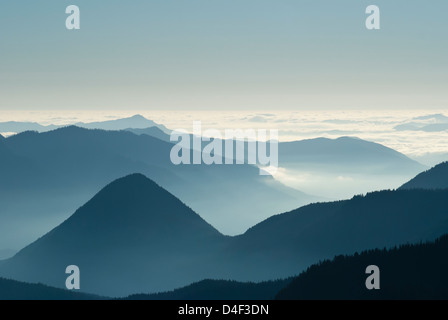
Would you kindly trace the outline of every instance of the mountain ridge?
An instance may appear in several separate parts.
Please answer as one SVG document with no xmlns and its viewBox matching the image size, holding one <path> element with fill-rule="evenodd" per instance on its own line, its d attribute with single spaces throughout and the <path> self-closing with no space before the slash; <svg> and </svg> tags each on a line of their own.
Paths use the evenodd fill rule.
<svg viewBox="0 0 448 320">
<path fill-rule="evenodd" d="M 106 298 L 95 295 L 55 288 L 41 284 L 37 284 L 25 283 L 9 279 L 0 278 L 0 300 L 105 300 Z"/>
<path fill-rule="evenodd" d="M 41 282 L 58 287 L 64 286 L 65 276 L 63 271 L 67 265 L 77 264 L 83 272 L 84 291 L 107 296 L 123 296 L 139 292 L 159 292 L 181 287 L 205 279 L 230 279 L 242 282 L 258 282 L 274 279 L 289 278 L 312 264 L 339 254 L 348 254 L 367 249 L 381 247 L 391 247 L 405 243 L 433 239 L 448 231 L 448 216 L 445 207 L 448 190 L 406 190 L 377 192 L 343 201 L 313 204 L 285 213 L 277 215 L 257 224 L 241 235 L 232 237 L 225 236 L 167 191 L 141 174 L 134 174 L 114 181 L 97 194 L 63 223 L 0 265 L 0 275 L 28 282 Z"/>
<path fill-rule="evenodd" d="M 323 261 L 308 268 L 277 294 L 276 299 L 281 300 L 416 300 L 438 299 L 448 299 L 448 278 L 445 271 L 448 267 L 448 235 L 444 235 L 432 242 L 402 245 L 388 250 L 384 249 L 378 249 L 365 251 L 348 256 L 339 255 L 330 260 Z M 377 265 L 380 271 L 379 276 L 380 290 L 367 290 L 365 283 L 368 276 L 364 270 L 370 265 Z"/>
<path fill-rule="evenodd" d="M 121 118 L 113 120 L 109 120 L 93 122 L 78 122 L 69 124 L 57 125 L 52 124 L 48 125 L 42 125 L 36 122 L 18 122 L 14 121 L 4 122 L 0 122 L 0 132 L 9 132 L 20 133 L 28 131 L 45 132 L 68 126 L 73 126 L 73 125 L 89 129 L 118 130 L 124 130 L 128 128 L 143 129 L 150 127 L 156 127 L 167 134 L 171 132 L 164 126 L 146 118 L 138 114 L 125 118 Z"/>
<path fill-rule="evenodd" d="M 423 172 L 419 174 L 415 177 L 401 186 L 400 189 L 419 189 L 417 188 L 426 189 L 444 189 L 448 188 L 448 162 L 443 162 L 428 170 Z"/>
<path fill-rule="evenodd" d="M 250 165 L 220 166 L 195 165 L 175 166 L 170 159 L 172 144 L 148 135 L 139 135 L 126 131 L 110 131 L 70 126 L 43 133 L 27 132 L 9 137 L 0 144 L 0 163 L 6 164 L 0 170 L 0 217 L 8 216 L 0 230 L 0 243 L 10 242 L 16 247 L 21 247 L 60 223 L 101 188 L 118 177 L 137 172 L 142 173 L 155 181 L 191 207 L 221 231 L 230 234 L 242 233 L 251 225 L 276 212 L 292 209 L 318 198 L 287 187 L 268 176 L 260 176 L 258 168 Z M 9 234 L 12 229 L 27 229 L 31 231 L 21 234 Z M 210 192 L 210 185 L 213 190 L 212 197 L 199 196 Z M 234 201 L 228 202 L 227 197 L 232 197 Z M 213 211 L 208 210 L 210 206 L 216 207 Z M 3 229 L 9 223 L 8 231 Z M 261 203 L 261 199 L 265 199 L 267 203 Z M 26 200 L 16 201 L 19 197 Z"/>
</svg>

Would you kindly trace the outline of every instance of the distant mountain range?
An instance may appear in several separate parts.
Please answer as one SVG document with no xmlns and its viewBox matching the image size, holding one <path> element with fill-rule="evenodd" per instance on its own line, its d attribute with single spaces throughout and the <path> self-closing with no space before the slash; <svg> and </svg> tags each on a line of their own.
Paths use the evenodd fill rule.
<svg viewBox="0 0 448 320">
<path fill-rule="evenodd" d="M 353 194 L 385 189 L 396 188 L 428 167 L 394 150 L 377 143 L 367 141 L 352 137 L 342 137 L 335 139 L 319 138 L 289 142 L 279 142 L 278 149 L 279 171 L 274 175 L 277 180 L 292 188 L 328 199 L 342 199 L 351 198 Z M 170 136 L 158 130 L 148 129 L 131 130 L 137 134 L 147 134 L 169 142 Z M 248 149 L 246 142 L 245 147 L 245 159 L 247 159 Z M 191 134 L 190 136 L 190 145 L 193 145 Z M 220 142 L 225 145 L 224 141 Z"/>
<path fill-rule="evenodd" d="M 91 129 L 116 130 L 124 130 L 128 128 L 141 129 L 152 127 L 156 127 L 166 133 L 171 133 L 166 127 L 151 120 L 149 120 L 140 115 L 134 115 L 132 117 L 114 120 L 87 123 L 79 122 L 71 124 L 79 127 Z M 29 131 L 45 132 L 68 126 L 66 125 L 43 125 L 33 122 L 20 122 L 11 121 L 7 122 L 0 122 L 0 132 L 8 132 L 19 133 Z"/>
<path fill-rule="evenodd" d="M 396 174 L 400 172 L 419 172 L 425 169 L 425 166 L 394 150 L 380 144 L 352 137 L 341 137 L 336 139 L 320 138 L 289 142 L 280 142 L 278 147 L 279 153 L 278 157 L 280 166 L 288 169 L 305 168 L 309 170 L 314 168 L 327 171 L 336 171 L 342 174 L 349 172 L 364 173 L 379 173 L 384 174 L 392 172 Z M 161 131 L 154 127 L 142 129 L 126 129 L 137 134 L 145 134 L 156 137 L 164 141 L 170 141 L 170 136 L 162 130 Z M 247 144 L 245 144 L 246 155 L 245 159 L 247 159 Z"/>
<path fill-rule="evenodd" d="M 275 175 L 277 180 L 292 188 L 327 199 L 347 199 L 358 193 L 364 193 L 378 190 L 396 188 L 428 167 L 394 150 L 377 143 L 363 140 L 353 137 L 342 137 L 335 139 L 319 138 L 289 142 L 279 142 L 278 150 L 279 169 Z M 438 158 L 443 159 L 443 155 L 437 156 L 429 155 L 421 158 L 426 163 L 432 164 Z M 156 136 L 165 141 L 169 141 L 169 136 L 159 132 L 155 134 L 147 131 L 147 134 Z M 248 150 L 246 143 L 244 150 Z"/>
<path fill-rule="evenodd" d="M 280 143 L 279 152 L 280 166 L 288 168 L 292 167 L 315 166 L 328 170 L 337 168 L 342 173 L 347 170 L 356 171 L 361 167 L 365 170 L 385 172 L 385 170 L 406 171 L 412 169 L 423 170 L 424 166 L 396 151 L 376 143 L 350 137 L 342 137 L 337 139 L 320 138 L 298 141 Z M 162 125 L 147 119 L 140 115 L 135 115 L 128 118 L 98 122 L 85 123 L 81 122 L 73 123 L 74 126 L 90 129 L 117 130 L 126 130 L 139 135 L 144 134 L 158 138 L 169 143 L 171 130 Z M 31 122 L 0 122 L 0 132 L 13 132 L 17 133 L 29 131 L 45 132 L 68 126 L 66 125 L 43 125 Z M 438 119 L 443 115 L 435 115 Z"/>
<path fill-rule="evenodd" d="M 446 210 L 447 190 L 406 190 L 377 192 L 345 201 L 309 205 L 290 212 L 272 217 L 250 229 L 241 236 L 225 237 L 172 195 L 142 175 L 136 174 L 118 180 L 109 185 L 62 224 L 0 265 L 0 275 L 28 282 L 40 282 L 58 287 L 64 286 L 65 276 L 64 272 L 66 265 L 75 264 L 82 269 L 84 291 L 109 296 L 124 296 L 139 292 L 159 292 L 181 287 L 205 279 L 230 279 L 240 281 L 262 281 L 272 279 L 286 278 L 299 273 L 313 263 L 341 254 L 349 254 L 371 248 L 379 248 L 434 239 L 448 231 L 448 214 Z"/>
<path fill-rule="evenodd" d="M 392 171 L 402 171 L 417 170 L 419 171 L 425 168 L 421 164 L 394 150 L 380 144 L 350 137 L 343 137 L 336 139 L 319 138 L 299 141 L 279 143 L 279 152 L 280 166 L 288 168 L 302 167 L 305 165 L 308 167 L 318 167 L 330 171 L 337 170 L 341 174 L 349 172 L 379 172 L 384 173 Z"/>
<path fill-rule="evenodd" d="M 320 199 L 286 187 L 269 176 L 260 176 L 258 168 L 250 165 L 217 166 L 197 165 L 174 166 L 169 159 L 172 144 L 145 134 L 139 135 L 125 131 L 90 130 L 73 126 L 42 133 L 25 132 L 0 141 L 0 229 L 0 244 L 7 244 L 14 247 L 0 249 L 17 249 L 32 241 L 60 223 L 104 186 L 119 177 L 138 172 L 145 174 L 175 195 L 224 233 L 235 234 L 241 233 L 254 224 L 276 213 L 292 209 Z"/>
<path fill-rule="evenodd" d="M 444 162 L 426 171 L 421 173 L 411 180 L 403 185 L 400 189 L 448 189 L 448 162 Z"/>
<path fill-rule="evenodd" d="M 138 293 L 164 292 L 157 295 L 142 295 L 133 297 L 153 299 L 191 295 L 199 297 L 216 287 L 216 297 L 230 295 L 238 289 L 242 298 L 257 291 L 265 298 L 280 287 L 281 282 L 269 282 L 260 287 L 247 283 L 292 277 L 312 264 L 339 254 L 351 254 L 362 250 L 432 240 L 448 231 L 448 214 L 445 209 L 448 187 L 444 180 L 447 163 L 442 164 L 412 179 L 399 190 L 375 192 L 349 200 L 308 205 L 321 199 L 287 187 L 269 176 L 260 176 L 258 168 L 252 165 L 216 166 L 199 165 L 174 166 L 168 158 L 173 144 L 164 130 L 158 127 L 131 128 L 139 121 L 146 126 L 148 119 L 134 118 L 101 123 L 105 128 L 124 127 L 118 131 L 109 131 L 72 126 L 41 133 L 28 131 L 0 140 L 0 244 L 14 247 L 0 247 L 2 253 L 32 243 L 10 259 L 0 262 L 0 275 L 28 282 L 39 282 L 62 288 L 65 282 L 65 266 L 76 263 L 83 271 L 83 291 L 111 297 L 121 297 Z M 377 144 L 353 138 L 344 137 L 339 139 L 317 139 L 279 144 L 280 165 L 289 170 L 305 167 L 348 172 L 360 170 L 388 173 L 399 169 L 409 173 L 423 168 L 420 164 L 393 150 Z M 200 282 L 204 279 L 229 279 L 240 282 L 218 281 Z M 90 202 L 90 197 L 107 184 Z M 294 211 L 272 216 L 298 207 Z M 236 235 L 226 237 L 222 232 Z M 126 177 L 114 181 L 117 176 Z"/>
<path fill-rule="evenodd" d="M 448 267 L 448 237 L 446 235 L 432 243 L 406 245 L 389 250 L 372 250 L 351 256 L 337 256 L 331 261 L 325 261 L 312 266 L 294 280 L 285 288 L 280 291 L 276 298 L 282 300 L 328 299 L 341 300 L 379 299 L 396 300 L 430 299 L 431 300 L 448 299 L 448 276 L 446 271 Z M 365 283 L 367 276 L 364 271 L 368 265 L 377 265 L 380 270 L 380 290 L 367 290 Z"/>
<path fill-rule="evenodd" d="M 445 271 L 448 267 L 448 236 L 444 235 L 433 242 L 400 246 L 388 250 L 384 249 L 369 250 L 349 256 L 338 255 L 333 260 L 327 260 L 311 266 L 297 277 L 259 283 L 243 283 L 234 281 L 216 280 L 204 280 L 173 291 L 154 294 L 134 294 L 121 299 L 130 300 L 269 300 L 273 299 L 284 300 L 373 300 L 381 299 L 388 300 L 419 299 L 444 300 L 448 299 L 448 277 Z M 104 297 L 59 289 L 40 284 L 31 284 L 0 278 L 0 300 L 87 300 L 110 299 Z M 366 290 L 365 282 L 368 275 L 364 272 L 367 266 L 374 264 L 380 268 L 380 290 Z"/>
<path fill-rule="evenodd" d="M 344 199 L 351 198 L 354 194 L 371 192 L 376 190 L 395 189 L 417 174 L 428 168 L 396 151 L 379 144 L 350 137 L 342 137 L 337 139 L 320 138 L 300 141 L 281 143 L 279 147 L 279 156 L 280 170 L 277 178 L 288 186 L 299 189 L 305 192 L 322 196 L 331 199 Z"/>
<path fill-rule="evenodd" d="M 170 139 L 170 135 L 165 132 L 158 127 L 154 126 L 155 127 L 142 128 L 144 129 L 128 128 L 124 131 L 128 131 L 133 133 L 137 135 L 140 135 L 145 134 L 159 139 L 166 142 L 171 142 Z"/>
<path fill-rule="evenodd" d="M 283 193 L 289 194 L 291 202 L 297 200 L 292 206 L 286 201 L 270 199 L 269 203 L 283 203 L 284 205 L 270 205 L 265 208 L 259 208 L 260 214 L 264 211 L 270 214 L 260 217 L 265 218 L 271 214 L 323 199 L 346 199 L 357 193 L 390 188 L 396 188 L 404 182 L 427 168 L 417 162 L 410 159 L 404 155 L 382 145 L 350 137 L 344 137 L 337 139 L 330 139 L 320 138 L 300 141 L 279 143 L 279 163 L 281 168 L 275 179 L 290 188 L 279 187 Z M 79 126 L 91 128 L 114 129 L 126 130 L 142 136 L 151 136 L 163 141 L 172 146 L 169 135 L 171 131 L 152 121 L 137 115 L 130 118 L 102 122 L 88 123 L 78 123 Z M 152 175 L 137 166 L 149 161 L 146 159 L 137 158 L 138 163 L 133 163 L 134 169 L 125 173 L 140 172 L 144 173 L 160 183 L 194 208 L 200 215 L 205 215 L 209 204 L 198 201 L 197 196 L 185 197 L 181 193 L 188 192 L 185 188 L 178 192 Z M 249 217 L 248 221 L 238 227 L 230 225 L 223 219 L 230 210 L 215 214 L 209 221 L 224 232 L 231 234 L 241 233 L 251 225 L 259 221 Z M 106 179 L 102 179 L 102 183 L 95 185 L 96 189 L 90 189 L 91 193 L 116 178 L 125 174 L 120 167 L 117 174 Z M 121 149 L 117 148 L 118 154 L 123 158 L 134 158 L 130 152 L 122 156 Z M 78 142 L 78 152 L 85 152 L 85 147 Z M 243 204 L 240 211 L 248 212 L 249 205 Z M 81 201 L 76 201 L 78 205 L 87 200 L 85 193 Z M 105 167 L 114 159 L 104 159 Z M 75 198 L 78 192 L 71 192 L 70 198 Z M 58 207 L 74 209 L 73 205 L 63 206 Z M 142 150 L 136 150 L 132 153 L 141 154 Z M 197 200 L 194 204 L 189 199 L 193 197 Z M 47 126 L 44 131 L 55 127 Z M 160 152 L 156 148 L 153 152 Z M 302 191 L 301 193 L 290 189 Z M 24 124 L 22 129 L 27 128 Z"/>
<path fill-rule="evenodd" d="M 412 131 L 435 132 L 439 132 L 448 130 L 448 117 L 442 114 L 435 114 L 431 115 L 423 116 L 414 118 L 413 121 L 401 124 L 394 127 L 395 130 L 400 131 Z"/>
<path fill-rule="evenodd" d="M 394 129 L 398 131 L 415 131 L 432 132 L 436 132 L 447 131 L 448 129 L 448 123 L 440 123 L 428 124 L 424 125 L 413 123 L 409 123 L 407 124 L 403 124 L 395 126 Z"/>
</svg>

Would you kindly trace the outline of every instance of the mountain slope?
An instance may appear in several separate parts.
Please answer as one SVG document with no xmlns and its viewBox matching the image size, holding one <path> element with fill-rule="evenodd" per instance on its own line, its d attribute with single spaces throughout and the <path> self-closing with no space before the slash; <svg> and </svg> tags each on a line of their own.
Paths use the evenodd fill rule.
<svg viewBox="0 0 448 320">
<path fill-rule="evenodd" d="M 292 279 L 284 279 L 282 280 L 269 281 L 260 283 L 243 283 L 234 281 L 218 280 L 204 280 L 187 286 L 182 288 L 167 292 L 152 294 L 137 294 L 126 297 L 125 300 L 269 300 L 273 299 L 280 290 L 289 284 Z"/>
<path fill-rule="evenodd" d="M 290 283 L 287 287 L 280 291 L 276 298 L 282 300 L 301 299 L 335 299 L 339 300 L 354 299 L 439 299 L 448 299 L 448 276 L 446 272 L 448 265 L 448 236 L 444 236 L 432 243 L 407 245 L 389 250 L 373 250 L 350 256 L 339 256 L 331 261 L 326 261 L 312 266 Z M 366 277 L 365 270 L 368 265 L 377 265 L 380 270 L 380 290 L 367 290 L 365 285 Z"/>
<path fill-rule="evenodd" d="M 339 254 L 353 254 L 354 252 L 373 248 L 382 248 L 407 243 L 415 243 L 421 241 L 432 240 L 448 231 L 448 212 L 446 208 L 448 190 L 435 191 L 423 190 L 404 190 L 375 192 L 364 196 L 357 196 L 350 200 L 328 203 L 312 204 L 287 213 L 274 216 L 251 228 L 244 234 L 233 239 L 223 256 L 221 261 L 239 261 L 228 267 L 229 275 L 239 275 L 235 280 L 256 281 L 278 278 L 284 278 L 296 274 L 308 266 L 321 260 L 331 258 Z"/>
<path fill-rule="evenodd" d="M 191 207 L 221 231 L 231 235 L 241 233 L 254 224 L 278 212 L 289 210 L 316 200 L 316 198 L 286 187 L 268 176 L 260 176 L 258 168 L 248 165 L 218 166 L 196 165 L 174 166 L 170 160 L 171 143 L 146 135 L 138 135 L 125 131 L 90 130 L 71 126 L 44 133 L 26 132 L 7 138 L 0 147 L 0 164 L 5 163 L 0 169 L 0 220 L 0 244 L 7 243 L 19 248 L 32 241 L 60 223 L 101 188 L 118 177 L 137 172 L 144 174 L 162 186 Z M 11 234 L 9 230 L 14 230 L 15 234 Z"/>
<path fill-rule="evenodd" d="M 82 290 L 88 292 L 120 296 L 137 292 L 156 291 L 183 285 L 199 280 L 208 273 L 210 266 L 196 263 L 196 257 L 202 257 L 215 252 L 227 239 L 176 198 L 142 175 L 136 174 L 115 181 L 106 187 L 62 224 L 18 253 L 0 266 L 3 275 L 26 282 L 40 282 L 62 288 L 65 284 L 65 267 L 74 264 L 80 268 L 82 276 Z"/>
<path fill-rule="evenodd" d="M 365 193 L 377 190 L 390 189 L 395 189 L 405 181 L 410 179 L 427 167 L 401 153 L 380 144 L 351 137 L 343 137 L 335 139 L 320 138 L 289 142 L 279 142 L 278 147 L 278 155 L 279 169 L 274 175 L 275 179 L 289 187 L 314 195 L 319 195 L 322 199 L 344 199 L 352 197 L 355 193 Z M 164 141 L 170 141 L 170 135 L 157 131 L 155 127 L 147 129 L 134 129 L 130 131 L 140 134 L 144 133 L 155 136 Z M 248 144 L 244 142 L 245 158 L 247 164 L 248 154 Z M 224 146 L 229 140 L 223 141 L 218 139 Z M 190 145 L 192 145 L 192 135 L 190 135 Z M 234 158 L 236 153 L 234 145 L 233 152 Z"/>
<path fill-rule="evenodd" d="M 306 163 L 288 164 L 303 171 L 308 180 L 318 187 L 307 189 L 307 193 L 299 191 L 305 186 L 301 173 L 284 173 L 285 181 L 278 177 L 260 176 L 258 168 L 248 165 L 219 165 L 215 166 L 199 165 L 173 166 L 169 157 L 173 144 L 144 134 L 138 135 L 123 131 L 88 130 L 71 126 L 44 133 L 26 132 L 2 140 L 7 148 L 0 148 L 0 164 L 6 164 L 0 170 L 0 218 L 4 219 L 0 227 L 0 244 L 9 243 L 4 249 L 19 248 L 32 241 L 60 223 L 101 188 L 118 177 L 137 172 L 143 173 L 179 198 L 223 233 L 233 235 L 242 233 L 250 227 L 276 213 L 290 210 L 324 198 L 312 196 L 326 188 L 337 191 L 349 190 L 343 194 L 328 194 L 326 198 L 347 198 L 360 191 L 365 192 L 382 187 L 384 178 L 376 173 L 365 184 L 367 189 L 361 189 L 356 182 L 363 178 L 358 175 L 345 177 L 342 173 L 346 168 L 355 167 L 351 164 L 332 169 L 332 181 L 325 175 L 322 182 L 319 178 L 325 173 L 323 162 L 317 170 L 318 159 L 311 155 L 313 164 Z M 282 144 L 280 144 L 280 166 L 287 157 L 282 155 Z M 415 174 L 404 177 L 395 178 L 401 183 Z M 296 179 L 297 183 L 288 187 L 283 184 Z M 300 155 L 304 150 L 298 148 L 290 152 Z M 372 156 L 371 163 L 382 163 Z M 353 140 L 349 143 L 363 144 Z M 364 169 L 359 171 L 363 177 Z M 390 187 L 397 187 L 392 182 Z"/>
<path fill-rule="evenodd" d="M 421 173 L 411 180 L 403 185 L 400 189 L 444 189 L 448 188 L 448 161 L 443 163 L 439 164 L 431 169 Z"/>
<path fill-rule="evenodd" d="M 165 126 L 158 124 L 151 120 L 149 120 L 140 115 L 136 115 L 127 118 L 112 120 L 86 123 L 82 122 L 75 123 L 76 126 L 91 129 L 118 130 L 124 130 L 127 128 L 137 128 L 142 129 L 150 127 L 156 127 L 167 133 L 170 131 Z M 10 132 L 19 133 L 29 131 L 45 132 L 68 126 L 66 125 L 43 125 L 33 122 L 20 122 L 11 121 L 7 122 L 0 122 L 0 132 Z"/>
<path fill-rule="evenodd" d="M 165 132 L 159 128 L 155 126 L 151 127 L 150 127 L 142 129 L 129 128 L 125 129 L 125 131 L 129 131 L 134 133 L 138 135 L 145 134 L 150 136 L 155 137 L 163 141 L 170 142 L 170 135 Z"/>
<path fill-rule="evenodd" d="M 46 131 L 53 130 L 57 128 L 57 126 L 53 125 L 46 126 L 33 122 L 23 122 L 10 121 L 6 122 L 0 122 L 0 132 L 11 132 L 18 133 L 28 131 L 36 131 L 41 132 Z"/>
<path fill-rule="evenodd" d="M 307 193 L 319 195 L 331 199 L 345 199 L 350 198 L 355 194 L 371 192 L 377 190 L 394 189 L 427 168 L 419 163 L 394 150 L 379 144 L 351 137 L 343 137 L 336 139 L 321 138 L 281 143 L 279 145 L 279 168 L 276 178 L 281 182 L 290 187 L 299 189 Z"/>
<path fill-rule="evenodd" d="M 218 280 L 204 280 L 173 291 L 153 294 L 135 294 L 122 298 L 118 298 L 121 300 L 272 300 L 280 290 L 287 286 L 293 279 L 283 279 L 281 280 L 270 281 L 259 283 L 243 283 L 234 281 Z M 8 279 L 0 278 L 0 301 L 3 300 L 108 300 L 108 297 L 93 295 L 71 290 L 60 289 L 40 284 L 32 284 Z"/>
<path fill-rule="evenodd" d="M 116 181 L 106 187 L 62 224 L 0 265 L 0 275 L 28 282 L 40 282 L 61 288 L 65 283 L 65 266 L 73 264 L 80 266 L 82 277 L 82 289 L 88 292 L 110 296 L 123 296 L 140 292 L 159 292 L 181 287 L 205 279 L 227 279 L 256 282 L 289 277 L 298 274 L 312 264 L 339 254 L 351 254 L 358 251 L 434 239 L 448 231 L 448 213 L 446 209 L 447 190 L 408 190 L 376 192 L 365 196 L 357 196 L 350 200 L 309 205 L 290 212 L 272 217 L 253 227 L 241 236 L 225 237 L 172 195 L 142 175 L 135 174 Z"/>
<path fill-rule="evenodd" d="M 162 131 L 168 133 L 169 131 L 166 127 L 146 118 L 140 115 L 134 115 L 134 116 L 127 118 L 99 122 L 95 122 L 87 123 L 79 122 L 74 125 L 85 128 L 90 129 L 117 130 L 124 130 L 128 128 L 141 129 L 152 127 L 156 127 Z"/>
<path fill-rule="evenodd" d="M 34 284 L 19 282 L 18 281 L 0 278 L 0 300 L 101 300 L 105 298 L 99 296 L 61 289 L 51 287 L 41 284 Z"/>
<path fill-rule="evenodd" d="M 330 167 L 337 167 L 344 166 L 346 170 L 353 169 L 353 166 L 358 167 L 363 167 L 369 170 L 391 170 L 418 169 L 425 168 L 421 164 L 394 150 L 377 143 L 349 137 L 343 137 L 336 139 L 321 138 L 290 142 L 280 143 L 279 147 L 280 163 L 285 166 L 295 165 L 304 163 L 317 164 L 324 164 Z"/>
</svg>

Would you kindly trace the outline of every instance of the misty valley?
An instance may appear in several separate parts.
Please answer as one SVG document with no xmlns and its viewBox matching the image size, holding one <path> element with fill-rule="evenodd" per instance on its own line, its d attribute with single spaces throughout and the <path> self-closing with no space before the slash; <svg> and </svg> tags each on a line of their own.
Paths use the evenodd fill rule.
<svg viewBox="0 0 448 320">
<path fill-rule="evenodd" d="M 308 297 L 296 284 L 311 276 L 317 288 L 326 281 L 327 273 L 344 261 L 340 274 L 350 273 L 359 287 L 350 291 L 366 298 L 378 297 L 378 291 L 393 295 L 387 273 L 380 263 L 410 250 L 427 254 L 440 249 L 446 241 L 443 237 L 448 229 L 446 211 L 448 164 L 444 163 L 425 171 L 426 167 L 389 148 L 359 139 L 344 138 L 280 142 L 278 146 L 279 170 L 296 170 L 312 162 L 316 168 L 331 160 L 333 167 L 326 166 L 327 170 L 361 172 L 372 165 L 372 172 L 386 174 L 392 171 L 416 176 L 395 189 L 358 194 L 347 199 L 333 201 L 288 187 L 270 175 L 260 175 L 258 167 L 246 162 L 238 166 L 186 165 L 172 163 L 169 155 L 176 143 L 170 141 L 170 129 L 139 116 L 109 122 L 83 123 L 78 126 L 40 128 L 39 132 L 24 131 L 0 140 L 1 207 L 1 244 L 5 250 L 12 244 L 21 250 L 0 262 L 0 282 L 19 288 L 34 285 L 32 292 L 42 290 L 49 296 L 68 296 L 74 299 L 128 298 L 133 299 L 207 299 L 214 296 L 219 299 L 268 299 L 298 295 Z M 377 265 L 381 270 L 381 290 L 369 290 L 366 286 L 366 266 Z M 419 247 L 399 247 L 424 241 L 428 245 Z M 350 271 L 354 262 L 360 263 L 358 272 Z M 316 291 L 308 289 L 309 296 L 321 297 Z M 321 287 L 319 293 L 330 293 L 330 289 Z M 377 252 L 365 251 L 377 248 L 386 250 Z M 65 293 L 68 287 L 77 292 Z M 420 294 L 435 294 L 431 290 Z M 362 260 L 373 255 L 378 258 Z M 50 287 L 39 287 L 39 283 Z"/>
<path fill-rule="evenodd" d="M 99 1 L 78 0 L 73 3 L 45 0 L 35 1 L 0 1 L 0 73 L 0 300 L 139 300 L 148 301 L 141 313 L 148 317 L 183 318 L 271 317 L 279 320 L 327 311 L 335 318 L 336 308 L 315 307 L 311 300 L 448 300 L 448 56 L 447 0 L 346 1 L 245 0 Z M 353 311 L 338 302 L 345 315 Z"/>
</svg>

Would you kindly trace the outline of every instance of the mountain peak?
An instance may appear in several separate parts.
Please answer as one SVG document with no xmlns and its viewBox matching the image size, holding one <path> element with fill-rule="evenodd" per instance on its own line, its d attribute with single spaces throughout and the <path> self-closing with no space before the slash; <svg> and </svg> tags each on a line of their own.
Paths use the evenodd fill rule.
<svg viewBox="0 0 448 320">
<path fill-rule="evenodd" d="M 164 225 L 164 228 L 183 229 L 182 223 L 188 224 L 192 219 L 195 225 L 200 220 L 211 229 L 215 230 L 204 221 L 193 211 L 173 195 L 161 187 L 156 183 L 142 174 L 138 173 L 134 173 L 114 181 L 104 188 L 72 216 L 73 219 L 81 219 L 84 223 L 89 220 L 95 223 L 101 220 L 102 228 L 107 225 L 117 231 L 126 225 L 131 226 L 137 230 L 145 232 L 150 230 L 158 234 L 158 230 L 154 229 L 155 225 Z"/>
<path fill-rule="evenodd" d="M 131 174 L 109 184 L 63 223 L 21 251 L 1 265 L 2 274 L 25 281 L 42 282 L 60 287 L 65 283 L 63 271 L 67 265 L 75 264 L 83 270 L 85 282 L 83 290 L 100 293 L 108 292 L 115 296 L 150 290 L 158 291 L 176 287 L 185 283 L 198 280 L 197 270 L 204 266 L 189 261 L 196 255 L 202 256 L 216 251 L 226 238 L 178 199 L 142 174 Z M 173 275 L 169 278 L 158 276 L 166 271 Z M 115 281 L 111 284 L 112 277 Z"/>
<path fill-rule="evenodd" d="M 132 115 L 134 116 L 130 117 L 130 119 L 139 120 L 149 120 L 147 119 L 143 116 L 139 114 L 135 114 L 137 115 Z"/>
<path fill-rule="evenodd" d="M 334 140 L 344 141 L 349 140 L 349 141 L 354 140 L 362 141 L 364 142 L 368 142 L 365 140 L 363 140 L 355 136 L 342 136 Z"/>
<path fill-rule="evenodd" d="M 219 232 L 173 195 L 142 174 L 134 173 L 114 181 L 105 187 L 89 201 L 79 209 L 69 218 L 45 236 L 31 245 L 31 247 L 49 241 L 53 242 L 70 243 L 74 246 L 83 245 L 94 246 L 98 248 L 111 248 L 112 244 L 121 245 L 126 242 L 130 247 L 160 241 L 167 245 L 172 245 L 179 241 L 185 245 L 199 240 L 223 237 Z M 176 239 L 169 235 L 176 234 Z"/>
</svg>

